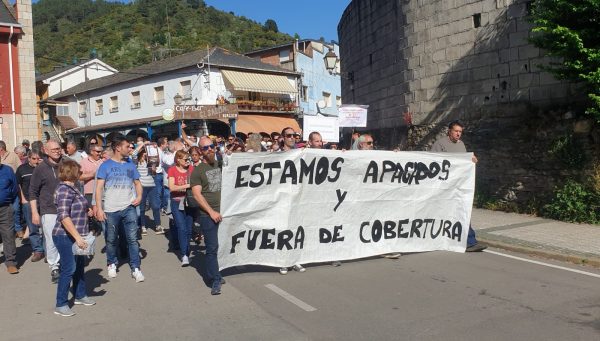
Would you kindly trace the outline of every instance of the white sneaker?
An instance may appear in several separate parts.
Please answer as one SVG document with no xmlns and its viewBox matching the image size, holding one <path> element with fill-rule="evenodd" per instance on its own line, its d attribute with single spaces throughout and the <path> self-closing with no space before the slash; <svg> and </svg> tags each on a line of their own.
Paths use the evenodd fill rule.
<svg viewBox="0 0 600 341">
<path fill-rule="evenodd" d="M 111 278 L 116 278 L 117 276 L 117 269 L 116 264 L 112 264 L 108 265 L 108 277 Z"/>
<path fill-rule="evenodd" d="M 189 260 L 188 256 L 183 256 L 181 260 L 181 265 L 182 267 L 186 267 L 189 266 Z"/>
<path fill-rule="evenodd" d="M 141 235 L 143 236 L 147 236 L 147 228 L 143 227 L 141 229 Z"/>
<path fill-rule="evenodd" d="M 164 234 L 165 232 L 162 226 L 158 225 L 159 226 L 156 226 L 155 230 L 155 234 L 157 235 Z"/>
<path fill-rule="evenodd" d="M 301 272 L 305 272 L 306 270 L 302 265 L 298 264 L 297 264 L 293 266 L 293 269 L 296 271 Z"/>
<path fill-rule="evenodd" d="M 281 275 L 286 275 L 288 272 L 288 268 L 280 268 L 279 272 L 280 272 Z"/>
<path fill-rule="evenodd" d="M 136 283 L 141 282 L 143 282 L 145 279 L 141 271 L 137 268 L 136 267 L 132 273 L 132 277 L 135 279 Z"/>
</svg>

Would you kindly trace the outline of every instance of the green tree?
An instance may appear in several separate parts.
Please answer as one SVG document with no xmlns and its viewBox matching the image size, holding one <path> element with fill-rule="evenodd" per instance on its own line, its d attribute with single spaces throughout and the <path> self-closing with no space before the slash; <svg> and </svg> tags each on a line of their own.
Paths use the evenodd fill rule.
<svg viewBox="0 0 600 341">
<path fill-rule="evenodd" d="M 275 32 L 279 32 L 278 27 L 278 26 L 275 20 L 271 19 L 267 19 L 265 22 L 264 26 L 265 30 Z"/>
<path fill-rule="evenodd" d="M 531 19 L 534 25 L 533 30 L 534 34 L 530 41 L 536 46 L 545 50 L 548 56 L 557 57 L 558 61 L 542 67 L 550 72 L 557 78 L 579 82 L 583 85 L 590 100 L 587 112 L 600 122 L 600 34 L 600 0 L 582 0 L 578 1 L 566 0 L 537 0 L 533 3 Z"/>
</svg>

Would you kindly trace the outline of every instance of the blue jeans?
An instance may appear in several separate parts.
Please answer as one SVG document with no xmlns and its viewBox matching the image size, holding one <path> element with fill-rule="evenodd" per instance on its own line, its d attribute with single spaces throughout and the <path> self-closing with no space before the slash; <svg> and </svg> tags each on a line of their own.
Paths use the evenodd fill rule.
<svg viewBox="0 0 600 341">
<path fill-rule="evenodd" d="M 20 195 L 17 195 L 14 200 L 12 204 L 14 221 L 15 232 L 18 232 L 23 230 L 23 226 L 21 224 L 21 210 Z"/>
<path fill-rule="evenodd" d="M 107 217 L 106 231 L 105 232 L 107 261 L 108 265 L 113 264 L 118 264 L 117 253 L 119 231 L 122 230 L 128 246 L 129 260 L 129 264 L 132 271 L 136 268 L 140 268 L 141 262 L 139 254 L 139 245 L 137 241 L 137 232 L 138 228 L 137 221 L 137 214 L 134 206 L 130 206 L 125 209 L 120 211 L 106 213 Z"/>
<path fill-rule="evenodd" d="M 207 275 L 208 279 L 211 283 L 218 280 L 219 282 L 221 279 L 221 275 L 219 271 L 218 258 L 217 260 L 218 244 L 218 224 L 213 221 L 209 216 L 202 215 L 200 219 L 202 231 L 206 248 L 206 257 Z"/>
<path fill-rule="evenodd" d="M 169 189 L 164 187 L 164 178 L 162 173 L 159 174 L 157 174 L 154 178 L 155 184 L 160 200 L 160 208 L 164 209 L 168 212 L 170 196 Z M 165 168 L 162 172 L 166 172 Z"/>
<path fill-rule="evenodd" d="M 470 225 L 469 227 L 467 243 L 467 247 L 473 246 L 474 245 L 478 243 L 477 239 L 476 238 L 475 232 Z"/>
<path fill-rule="evenodd" d="M 66 235 L 58 235 L 56 236 L 52 236 L 53 241 L 60 255 L 60 275 L 58 281 L 56 299 L 56 307 L 60 307 L 68 305 L 68 294 L 71 281 L 73 282 L 72 291 L 73 295 L 77 300 L 87 296 L 84 274 L 85 260 L 85 256 L 74 256 L 72 251 L 73 239 Z"/>
<path fill-rule="evenodd" d="M 155 226 L 159 226 L 161 224 L 160 217 L 160 205 L 161 203 L 159 195 L 159 191 L 156 186 L 152 187 L 143 187 L 142 197 L 142 201 L 138 207 L 139 213 L 139 226 L 143 226 L 146 227 L 146 215 L 145 211 L 146 207 L 146 201 L 149 200 L 150 205 L 152 212 L 154 224 Z"/>
<path fill-rule="evenodd" d="M 171 210 L 174 222 L 173 227 L 170 231 L 171 241 L 172 245 L 179 245 L 181 254 L 183 256 L 189 256 L 189 246 L 192 233 L 193 219 L 191 209 L 179 210 L 180 201 L 171 199 Z"/>
<path fill-rule="evenodd" d="M 40 226 L 32 223 L 32 218 L 31 207 L 29 202 L 22 204 L 22 212 L 30 232 L 29 236 L 31 247 L 33 252 L 38 252 L 43 253 L 44 251 L 42 235 L 40 232 Z"/>
</svg>

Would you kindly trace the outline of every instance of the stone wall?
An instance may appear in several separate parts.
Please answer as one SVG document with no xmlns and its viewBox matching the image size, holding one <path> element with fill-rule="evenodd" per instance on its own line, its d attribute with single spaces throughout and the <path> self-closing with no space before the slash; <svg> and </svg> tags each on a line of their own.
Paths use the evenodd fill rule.
<svg viewBox="0 0 600 341">
<path fill-rule="evenodd" d="M 526 20 L 530 1 L 518 0 L 353 0 L 346 9 L 338 26 L 340 41 L 340 57 L 344 62 L 344 72 L 353 75 L 342 81 L 342 96 L 349 103 L 370 105 L 368 127 L 381 147 L 390 148 L 400 145 L 403 149 L 426 150 L 444 130 L 449 121 L 460 118 L 466 125 L 464 140 L 468 148 L 479 156 L 478 173 L 478 189 L 501 198 L 508 195 L 512 200 L 523 201 L 548 194 L 556 183 L 567 176 L 579 176 L 578 172 L 564 171 L 559 161 L 549 157 L 548 150 L 557 137 L 573 133 L 580 107 L 583 103 L 575 85 L 558 81 L 538 67 L 550 61 L 541 51 L 528 43 L 527 39 L 531 34 L 531 24 Z M 576 136 L 591 159 L 598 156 L 598 129 L 593 126 L 585 132 L 577 131 Z M 413 120 L 402 119 L 408 111 Z"/>
</svg>

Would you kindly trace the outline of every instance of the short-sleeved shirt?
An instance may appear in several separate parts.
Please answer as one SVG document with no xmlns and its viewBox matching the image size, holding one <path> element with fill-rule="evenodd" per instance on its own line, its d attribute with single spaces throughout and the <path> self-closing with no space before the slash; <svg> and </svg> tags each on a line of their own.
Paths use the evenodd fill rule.
<svg viewBox="0 0 600 341">
<path fill-rule="evenodd" d="M 202 188 L 201 193 L 204 197 L 211 208 L 220 213 L 221 187 L 221 168 L 218 162 L 216 162 L 212 165 L 203 163 L 195 167 L 191 175 L 190 182 L 191 188 L 199 184 Z M 201 215 L 206 216 L 207 214 L 205 211 L 201 209 Z"/>
<path fill-rule="evenodd" d="M 32 174 L 35 168 L 28 163 L 18 166 L 16 174 L 17 182 L 21 186 L 22 193 L 26 200 L 29 201 L 29 186 Z"/>
<path fill-rule="evenodd" d="M 140 176 L 138 171 L 134 163 L 130 161 L 122 162 L 118 162 L 110 159 L 103 162 L 97 172 L 97 178 L 105 180 L 103 195 L 104 212 L 115 212 L 123 210 L 130 206 L 132 201 L 136 196 L 134 184 L 134 180 L 139 180 Z"/>
<path fill-rule="evenodd" d="M 168 178 L 174 178 L 175 185 L 181 186 L 186 184 L 189 182 L 190 174 L 189 170 L 185 172 L 181 172 L 174 166 L 168 169 Z M 185 190 L 181 191 L 170 191 L 171 199 L 179 201 L 185 197 Z"/>
<path fill-rule="evenodd" d="M 438 152 L 459 153 L 467 153 L 466 148 L 462 140 L 456 142 L 452 142 L 448 136 L 443 137 L 438 139 L 433 145 L 430 152 Z"/>
<path fill-rule="evenodd" d="M 81 160 L 80 164 L 81 166 L 81 170 L 83 173 L 96 172 L 103 162 L 102 158 L 96 161 L 88 157 Z M 95 179 L 93 178 L 84 182 L 83 185 L 84 190 L 84 194 L 90 194 L 94 192 Z"/>
<path fill-rule="evenodd" d="M 88 202 L 78 189 L 66 183 L 62 182 L 57 186 L 55 197 L 55 203 L 57 207 L 57 219 L 51 235 L 68 235 L 61 222 L 68 217 L 71 219 L 76 229 L 80 235 L 85 235 L 89 233 L 88 217 L 87 215 L 88 207 Z"/>
<path fill-rule="evenodd" d="M 72 160 L 78 162 L 76 163 L 81 163 L 82 159 L 83 161 L 83 156 L 81 152 L 80 151 L 76 151 L 73 155 L 66 155 L 65 157 Z"/>
</svg>

